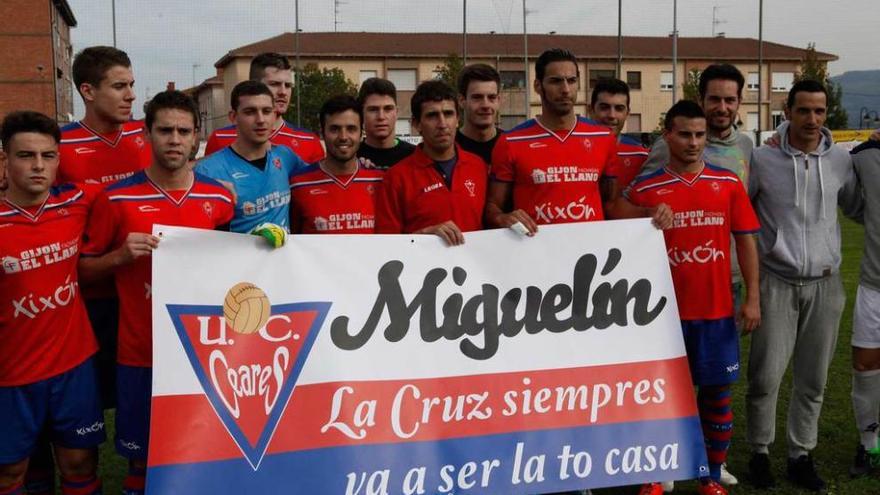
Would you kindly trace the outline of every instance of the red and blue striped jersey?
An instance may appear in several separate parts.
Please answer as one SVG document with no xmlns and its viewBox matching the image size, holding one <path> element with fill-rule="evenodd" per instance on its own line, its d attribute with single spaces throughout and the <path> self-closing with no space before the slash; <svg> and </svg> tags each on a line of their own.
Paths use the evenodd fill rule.
<svg viewBox="0 0 880 495">
<path fill-rule="evenodd" d="M 65 185 L 52 188 L 45 202 L 37 208 L 21 208 L 6 200 L 0 200 L 0 302 L 0 387 L 17 386 L 36 382 L 65 372 L 79 365 L 98 349 L 79 289 L 77 266 L 89 211 L 99 189 L 95 187 Z"/>
<path fill-rule="evenodd" d="M 151 233 L 155 224 L 214 229 L 228 225 L 232 219 L 234 203 L 231 193 L 218 182 L 195 172 L 191 187 L 187 190 L 165 191 L 155 183 L 142 171 L 105 189 L 98 198 L 86 232 L 86 240 L 83 256 L 100 256 L 121 247 L 130 233 Z M 115 270 L 115 282 L 120 301 L 118 361 L 122 365 L 148 367 L 152 364 L 151 309 L 151 257 L 145 256 Z"/>
<path fill-rule="evenodd" d="M 667 167 L 637 179 L 624 191 L 624 196 L 634 204 L 651 208 L 665 202 L 675 214 L 673 227 L 664 231 L 669 261 L 681 320 L 715 319 L 733 316 L 734 309 L 731 288 L 730 235 L 758 233 L 760 226 L 745 189 L 737 175 L 723 168 L 707 164 L 697 174 L 679 175 Z"/>
<path fill-rule="evenodd" d="M 306 234 L 369 234 L 375 231 L 375 199 L 381 190 L 384 173 L 382 170 L 359 167 L 353 175 L 336 176 L 326 171 L 317 164 L 313 164 L 304 170 L 296 173 L 291 179 L 291 232 Z"/>
<path fill-rule="evenodd" d="M 131 121 L 123 124 L 118 131 L 109 135 L 103 135 L 91 129 L 81 122 L 74 122 L 62 128 L 62 137 L 59 148 L 60 156 L 60 164 L 55 184 L 63 184 L 69 182 L 107 184 L 130 176 L 150 165 L 152 158 L 151 147 L 145 136 L 143 121 Z"/>
<path fill-rule="evenodd" d="M 523 210 L 533 217 L 538 224 L 551 224 L 603 220 L 604 215 L 599 183 L 600 179 L 611 171 L 617 159 L 616 137 L 609 128 L 579 117 L 573 129 L 562 131 L 553 131 L 546 128 L 536 119 L 531 119 L 502 135 L 495 146 L 492 157 L 491 174 L 492 180 L 513 183 L 513 208 Z"/>
<path fill-rule="evenodd" d="M 617 155 L 618 159 L 616 163 L 606 175 L 615 178 L 621 190 L 625 189 L 634 179 L 639 173 L 649 154 L 649 150 L 636 140 L 628 136 L 621 136 L 617 144 Z"/>
<path fill-rule="evenodd" d="M 272 144 L 287 146 L 306 163 L 313 163 L 325 158 L 325 152 L 319 137 L 314 133 L 305 129 L 296 127 L 285 121 L 282 125 L 274 131 L 270 138 Z M 205 157 L 232 144 L 238 136 L 236 127 L 232 125 L 215 130 L 209 137 L 205 150 Z"/>
</svg>

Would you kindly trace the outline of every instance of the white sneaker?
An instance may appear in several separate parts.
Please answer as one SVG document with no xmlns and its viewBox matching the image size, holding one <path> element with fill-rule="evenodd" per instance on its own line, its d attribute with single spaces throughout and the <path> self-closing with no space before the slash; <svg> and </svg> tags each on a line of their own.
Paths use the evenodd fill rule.
<svg viewBox="0 0 880 495">
<path fill-rule="evenodd" d="M 666 493 L 670 493 L 674 491 L 674 481 L 666 481 L 661 483 L 662 484 L 663 492 Z"/>
<path fill-rule="evenodd" d="M 726 467 L 726 463 L 722 464 L 720 474 L 720 483 L 725 486 L 734 486 L 738 484 L 738 479 L 732 474 L 728 471 Z"/>
</svg>

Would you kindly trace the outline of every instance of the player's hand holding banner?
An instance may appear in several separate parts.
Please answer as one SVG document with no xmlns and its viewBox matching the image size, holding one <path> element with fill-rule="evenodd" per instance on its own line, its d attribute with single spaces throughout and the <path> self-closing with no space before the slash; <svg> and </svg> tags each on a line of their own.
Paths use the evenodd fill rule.
<svg viewBox="0 0 880 495">
<path fill-rule="evenodd" d="M 434 236 L 299 236 L 295 242 L 273 251 L 258 249 L 263 241 L 250 236 L 162 227 L 163 246 L 153 254 L 154 382 L 148 485 L 149 493 L 276 493 L 329 494 L 538 493 L 696 477 L 707 474 L 705 455 L 662 235 L 647 220 L 542 227 L 540 235 L 528 239 L 507 229 L 469 233 L 465 247 L 450 249 Z"/>
</svg>

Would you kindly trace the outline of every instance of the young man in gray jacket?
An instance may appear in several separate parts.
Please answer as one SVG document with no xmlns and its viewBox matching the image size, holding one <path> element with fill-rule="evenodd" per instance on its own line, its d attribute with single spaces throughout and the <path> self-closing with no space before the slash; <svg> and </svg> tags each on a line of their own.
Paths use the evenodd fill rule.
<svg viewBox="0 0 880 495">
<path fill-rule="evenodd" d="M 844 149 L 834 146 L 830 132 L 824 128 L 827 106 L 827 90 L 820 82 L 806 80 L 796 83 L 790 90 L 785 111 L 788 122 L 779 127 L 780 146 L 761 146 L 752 153 L 749 192 L 761 224 L 758 242 L 761 270 L 760 286 L 762 322 L 752 335 L 748 376 L 747 410 L 748 416 L 747 437 L 754 451 L 749 466 L 753 485 L 767 489 L 775 484 L 771 471 L 768 448 L 775 438 L 776 407 L 779 388 L 789 361 L 793 358 L 793 388 L 787 421 L 788 477 L 793 483 L 808 490 L 823 491 L 825 484 L 816 472 L 810 452 L 816 447 L 818 422 L 828 370 L 835 347 L 845 296 L 839 272 L 841 253 L 837 205 L 849 216 L 857 216 L 861 208 L 861 196 L 849 154 Z"/>
</svg>

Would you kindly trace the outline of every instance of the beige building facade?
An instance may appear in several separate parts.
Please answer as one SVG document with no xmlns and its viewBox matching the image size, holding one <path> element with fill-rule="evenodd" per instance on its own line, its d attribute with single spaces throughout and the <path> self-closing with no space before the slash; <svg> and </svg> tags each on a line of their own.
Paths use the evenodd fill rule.
<svg viewBox="0 0 880 495">
<path fill-rule="evenodd" d="M 410 134 L 409 99 L 419 82 L 437 77 L 437 69 L 451 53 L 460 54 L 462 35 L 443 33 L 301 33 L 299 37 L 299 65 L 316 64 L 319 68 L 340 68 L 357 87 L 368 77 L 383 77 L 394 82 L 398 90 L 399 118 L 396 132 L 402 135 Z M 528 35 L 528 81 L 524 69 L 523 36 L 472 33 L 468 38 L 467 63 L 485 63 L 496 67 L 502 75 L 502 102 L 499 125 L 506 130 L 540 113 L 540 96 L 533 90 L 534 64 L 539 54 L 547 48 L 557 47 L 569 49 L 577 58 L 581 76 L 576 111 L 586 116 L 592 86 L 599 77 L 616 77 L 617 43 L 616 37 L 561 35 Z M 739 119 L 743 130 L 773 129 L 781 119 L 784 101 L 806 51 L 800 48 L 765 42 L 759 98 L 758 83 L 758 41 L 752 38 L 679 38 L 676 72 L 677 98 L 683 98 L 682 86 L 693 69 L 701 70 L 713 63 L 731 63 L 740 69 L 746 79 Z M 672 39 L 662 37 L 625 37 L 623 43 L 623 60 L 619 77 L 631 86 L 631 114 L 624 131 L 630 133 L 650 132 L 656 129 L 666 110 L 673 104 Z M 207 132 L 225 124 L 229 93 L 234 85 L 247 78 L 250 61 L 258 52 L 273 51 L 289 56 L 293 65 L 296 58 L 294 34 L 284 34 L 231 50 L 215 64 L 219 74 L 198 87 L 200 104 L 206 108 Z M 818 57 L 823 64 L 838 59 L 835 55 L 819 52 Z M 204 104 L 202 100 L 211 97 L 213 104 Z M 760 105 L 762 110 L 761 123 L 757 120 Z"/>
</svg>

